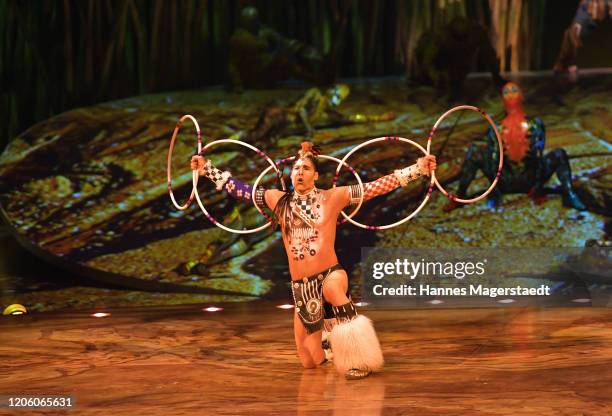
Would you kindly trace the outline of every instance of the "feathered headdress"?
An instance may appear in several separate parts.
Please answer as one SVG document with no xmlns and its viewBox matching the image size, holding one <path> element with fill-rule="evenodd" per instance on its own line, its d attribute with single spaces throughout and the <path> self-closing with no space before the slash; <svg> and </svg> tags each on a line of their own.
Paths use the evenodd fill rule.
<svg viewBox="0 0 612 416">
<path fill-rule="evenodd" d="M 301 159 L 311 156 L 309 157 L 317 158 L 317 157 L 321 152 L 321 150 L 319 146 L 313 145 L 313 143 L 308 141 L 305 141 L 301 143 L 301 149 L 298 151 L 298 155 L 300 159 Z"/>
</svg>

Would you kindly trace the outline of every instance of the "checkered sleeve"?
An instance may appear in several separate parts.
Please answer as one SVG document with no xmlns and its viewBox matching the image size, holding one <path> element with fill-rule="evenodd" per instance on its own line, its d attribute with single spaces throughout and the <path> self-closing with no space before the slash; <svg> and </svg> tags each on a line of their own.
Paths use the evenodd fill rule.
<svg viewBox="0 0 612 416">
<path fill-rule="evenodd" d="M 214 183 L 217 190 L 221 190 L 231 176 L 231 173 L 228 171 L 222 171 L 215 167 L 209 158 L 200 172 L 200 176 L 204 176 L 211 180 Z"/>
<path fill-rule="evenodd" d="M 400 182 L 395 174 L 389 174 L 378 179 L 374 181 L 370 182 L 364 184 L 364 202 L 375 197 L 381 195 L 388 193 L 399 187 L 400 187 Z"/>
</svg>

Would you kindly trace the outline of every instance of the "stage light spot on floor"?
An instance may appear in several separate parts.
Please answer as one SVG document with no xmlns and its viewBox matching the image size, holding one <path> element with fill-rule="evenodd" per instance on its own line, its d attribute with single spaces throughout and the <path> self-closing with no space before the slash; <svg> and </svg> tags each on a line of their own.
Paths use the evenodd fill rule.
<svg viewBox="0 0 612 416">
<path fill-rule="evenodd" d="M 499 302 L 497 303 L 508 304 L 513 303 L 516 301 L 513 299 L 502 299 L 497 301 Z"/>
<path fill-rule="evenodd" d="M 213 312 L 222 311 L 223 309 L 223 308 L 211 306 L 211 307 L 204 308 L 203 311 L 209 312 Z"/>
<path fill-rule="evenodd" d="M 99 313 L 94 313 L 90 315 L 93 317 L 99 318 L 103 317 L 107 317 L 111 315 L 110 313 L 98 312 Z"/>
<path fill-rule="evenodd" d="M 579 303 L 590 303 L 591 301 L 591 299 L 587 298 L 579 298 L 575 299 L 572 299 L 572 302 Z"/>
<path fill-rule="evenodd" d="M 369 305 L 369 303 L 365 302 L 357 302 L 356 304 L 355 302 L 355 306 L 361 307 Z"/>
<path fill-rule="evenodd" d="M 276 308 L 283 309 L 293 309 L 294 307 L 294 305 L 290 304 L 282 304 L 284 305 L 280 305 L 276 306 Z"/>
<path fill-rule="evenodd" d="M 27 314 L 27 310 L 26 307 L 20 304 L 13 304 L 6 307 L 3 312 L 3 315 L 20 315 Z"/>
<path fill-rule="evenodd" d="M 444 301 L 443 300 L 435 299 L 433 300 L 427 301 L 427 303 L 431 304 L 436 305 L 444 303 Z"/>
</svg>

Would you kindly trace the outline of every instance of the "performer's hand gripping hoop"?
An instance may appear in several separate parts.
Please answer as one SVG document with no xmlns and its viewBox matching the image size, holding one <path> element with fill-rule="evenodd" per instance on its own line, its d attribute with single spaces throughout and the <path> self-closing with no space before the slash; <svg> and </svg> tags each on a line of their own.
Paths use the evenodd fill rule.
<svg viewBox="0 0 612 416">
<path fill-rule="evenodd" d="M 470 199 L 463 199 L 451 194 L 444 189 L 435 176 L 435 173 L 432 172 L 432 179 L 439 190 L 448 198 L 452 201 L 463 203 L 465 204 L 474 203 L 483 199 L 494 189 L 498 182 L 501 175 L 503 164 L 503 144 L 498 130 L 494 122 L 489 115 L 477 107 L 466 105 L 461 105 L 450 109 L 446 112 L 436 121 L 429 134 L 427 144 L 427 152 L 430 153 L 432 139 L 435 134 L 440 123 L 451 113 L 462 110 L 471 110 L 477 112 L 482 115 L 493 129 L 498 142 L 499 150 L 499 160 L 498 169 L 495 177 L 489 188 L 481 195 Z"/>
</svg>

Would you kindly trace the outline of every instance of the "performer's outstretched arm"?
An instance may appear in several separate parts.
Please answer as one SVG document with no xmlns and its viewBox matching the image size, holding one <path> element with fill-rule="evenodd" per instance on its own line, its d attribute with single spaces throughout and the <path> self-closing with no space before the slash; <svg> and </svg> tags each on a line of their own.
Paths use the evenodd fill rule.
<svg viewBox="0 0 612 416">
<path fill-rule="evenodd" d="M 402 169 L 395 170 L 394 173 L 384 176 L 374 181 L 368 182 L 363 184 L 364 191 L 363 200 L 366 201 L 375 197 L 386 194 L 401 186 L 406 186 L 410 182 L 417 179 L 422 176 L 429 176 L 432 171 L 436 169 L 436 159 L 433 154 L 417 159 L 417 163 Z M 358 203 L 360 199 L 360 189 L 359 185 L 351 185 L 337 188 L 339 194 L 344 206 Z"/>
<path fill-rule="evenodd" d="M 213 165 L 210 159 L 205 159 L 204 157 L 195 155 L 191 161 L 191 170 L 198 170 L 199 175 L 207 178 L 214 183 L 217 190 L 224 189 L 228 194 L 236 199 L 249 203 L 252 201 L 252 196 L 253 190 L 251 186 L 232 176 L 229 171 L 221 171 Z M 273 209 L 283 192 L 279 190 L 267 190 L 260 186 L 256 191 L 255 202 L 261 209 L 266 205 Z"/>
</svg>

